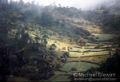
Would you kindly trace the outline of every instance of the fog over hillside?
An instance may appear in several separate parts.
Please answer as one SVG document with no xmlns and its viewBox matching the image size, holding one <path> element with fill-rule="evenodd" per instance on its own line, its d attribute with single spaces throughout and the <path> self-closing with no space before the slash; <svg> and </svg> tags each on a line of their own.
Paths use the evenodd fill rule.
<svg viewBox="0 0 120 82">
<path fill-rule="evenodd" d="M 64 6 L 73 7 L 80 8 L 84 10 L 94 9 L 96 7 L 100 5 L 105 3 L 105 4 L 109 6 L 110 4 L 111 6 L 111 2 L 112 3 L 116 0 L 22 0 L 25 2 L 30 2 L 30 3 L 34 2 L 36 4 L 44 6 L 53 5 L 61 6 L 59 5 Z M 21 1 L 19 0 L 13 0 L 16 1 Z"/>
</svg>

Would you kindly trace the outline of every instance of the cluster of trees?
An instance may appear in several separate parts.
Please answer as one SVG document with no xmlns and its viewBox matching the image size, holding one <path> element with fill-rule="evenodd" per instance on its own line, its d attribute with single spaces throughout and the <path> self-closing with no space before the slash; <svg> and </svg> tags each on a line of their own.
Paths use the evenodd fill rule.
<svg viewBox="0 0 120 82">
<path fill-rule="evenodd" d="M 0 71 L 0 81 L 7 81 L 7 78 L 10 76 L 21 76 L 29 79 L 36 80 L 47 79 L 53 75 L 54 73 L 54 71 L 58 66 L 59 65 L 58 58 L 56 55 L 55 51 L 47 47 L 47 42 L 48 36 L 45 28 L 41 25 L 36 23 L 32 17 L 30 21 L 26 18 L 28 18 L 34 15 L 30 14 L 27 15 L 27 12 L 30 12 L 28 11 L 23 12 L 23 8 L 21 8 L 27 5 L 22 6 L 20 6 L 24 4 L 22 1 L 15 3 L 16 2 L 8 3 L 7 0 L 3 3 L 1 0 L 0 7 L 0 30 Z M 5 8 L 2 7 L 6 6 L 5 7 Z M 4 1 L 6 0 L 2 0 Z M 50 21 L 49 19 L 48 21 Z M 44 23 L 43 25 L 45 25 Z"/>
<path fill-rule="evenodd" d="M 106 62 L 102 64 L 98 70 L 101 72 L 106 73 L 111 73 L 116 74 L 115 77 L 117 80 L 120 80 L 120 75 L 119 77 L 120 72 L 119 68 L 120 60 L 120 51 L 119 53 L 120 49 L 119 47 L 116 51 L 116 53 L 112 56 L 114 57 L 108 58 Z"/>
</svg>

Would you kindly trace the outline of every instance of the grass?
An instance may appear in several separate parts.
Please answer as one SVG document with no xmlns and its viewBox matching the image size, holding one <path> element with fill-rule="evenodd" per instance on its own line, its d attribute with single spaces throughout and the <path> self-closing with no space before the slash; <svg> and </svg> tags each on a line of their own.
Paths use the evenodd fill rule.
<svg viewBox="0 0 120 82">
<path fill-rule="evenodd" d="M 67 62 L 67 64 L 66 62 L 60 70 L 62 71 L 56 71 L 54 76 L 52 76 L 49 80 L 52 82 L 63 82 L 61 81 L 67 82 L 65 81 L 69 82 L 72 80 L 69 78 L 71 74 L 72 75 L 74 73 L 79 72 L 83 72 L 88 70 L 92 68 L 98 68 L 99 66 L 95 64 L 83 62 Z M 77 69 L 73 71 L 72 69 L 74 69 L 72 68 Z"/>
<path fill-rule="evenodd" d="M 83 52 L 85 53 L 81 52 L 69 52 L 70 55 L 68 56 L 73 57 L 78 57 L 87 56 L 91 56 L 102 55 L 106 55 L 110 53 L 107 51 L 101 51 L 99 52 Z"/>
<path fill-rule="evenodd" d="M 97 34 L 93 33 L 92 35 L 94 35 L 96 39 L 96 40 L 101 41 L 105 41 L 113 39 L 116 35 L 110 34 Z"/>
<path fill-rule="evenodd" d="M 87 49 L 85 48 L 86 49 L 76 48 L 72 48 L 71 52 L 72 50 L 73 52 L 76 51 L 81 51 L 79 52 L 87 51 L 91 52 L 92 51 L 94 52 L 97 51 L 95 52 L 100 51 L 104 51 L 104 49 L 96 49 L 90 48 L 92 49 L 88 48 Z"/>
<path fill-rule="evenodd" d="M 98 56 L 89 56 L 77 58 L 68 58 L 68 61 L 75 61 L 73 62 L 78 61 L 86 61 L 95 63 L 100 64 L 106 61 L 107 59 L 108 57 L 109 59 L 109 55 L 102 55 Z"/>
<path fill-rule="evenodd" d="M 68 62 L 66 63 L 65 64 L 61 69 L 62 70 L 70 73 L 71 72 L 82 72 L 86 71 L 91 68 L 96 67 L 94 68 L 99 67 L 98 65 L 90 63 L 82 62 Z M 77 71 L 72 71 L 73 68 L 77 69 L 75 70 Z"/>
</svg>

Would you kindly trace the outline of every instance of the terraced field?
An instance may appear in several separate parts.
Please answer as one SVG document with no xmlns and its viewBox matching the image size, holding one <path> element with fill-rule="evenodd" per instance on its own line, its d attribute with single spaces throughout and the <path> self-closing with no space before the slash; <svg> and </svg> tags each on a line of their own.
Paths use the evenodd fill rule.
<svg viewBox="0 0 120 82">
<path fill-rule="evenodd" d="M 104 55 L 108 55 L 109 53 L 109 51 L 103 51 L 99 52 L 70 52 L 70 57 L 82 57 L 85 56 L 83 57 L 88 56 L 93 56 Z"/>
<path fill-rule="evenodd" d="M 113 48 L 107 48 L 109 49 L 105 48 L 87 48 L 83 47 L 85 48 L 80 49 L 82 48 L 73 48 L 73 50 L 69 52 L 69 56 L 68 61 L 71 61 L 69 62 L 74 61 L 82 61 L 87 62 L 96 63 L 100 64 L 106 61 L 107 59 L 108 58 L 112 56 L 115 52 L 115 49 Z M 102 45 L 101 47 L 103 47 Z"/>
<path fill-rule="evenodd" d="M 98 41 L 105 41 L 110 40 L 116 37 L 116 35 L 112 34 L 98 34 L 94 33 L 92 34 L 96 39 Z"/>
<path fill-rule="evenodd" d="M 53 82 L 62 81 L 66 81 L 70 82 L 71 80 L 70 76 L 74 73 L 79 72 L 84 72 L 92 68 L 98 68 L 100 64 L 106 61 L 107 59 L 108 58 L 114 54 L 115 50 L 115 48 L 110 47 L 113 45 L 109 46 L 109 44 L 104 44 L 100 43 L 102 44 L 96 43 L 86 43 L 86 45 L 81 47 L 74 44 L 67 43 L 59 41 L 51 40 L 49 40 L 49 44 L 56 44 L 57 47 L 59 51 L 68 52 L 69 54 L 69 58 L 68 56 L 67 60 L 62 66 L 59 70 L 56 70 L 54 75 L 48 80 L 52 82 L 55 81 Z M 104 38 L 108 36 L 108 39 L 111 39 L 112 36 L 111 35 L 107 35 L 103 37 L 99 35 L 99 39 L 98 37 L 99 41 L 100 40 L 104 40 Z M 71 49 L 69 50 L 66 48 L 71 47 Z M 61 52 L 58 57 L 62 56 Z M 95 35 L 97 38 L 98 36 L 98 35 Z M 66 47 L 65 48 L 65 49 L 62 48 Z"/>
</svg>

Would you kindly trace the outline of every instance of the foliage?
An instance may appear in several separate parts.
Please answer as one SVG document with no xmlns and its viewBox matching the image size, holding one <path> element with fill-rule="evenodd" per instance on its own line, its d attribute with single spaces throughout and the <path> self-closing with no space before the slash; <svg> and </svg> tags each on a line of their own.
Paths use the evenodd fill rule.
<svg viewBox="0 0 120 82">
<path fill-rule="evenodd" d="M 116 51 L 116 52 L 111 58 L 107 59 L 107 61 L 101 65 L 102 66 L 98 69 L 100 72 L 107 73 L 115 73 L 116 74 L 116 78 L 119 79 L 120 77 L 119 78 L 120 71 L 118 66 L 119 66 L 120 62 L 119 58 L 120 60 L 120 56 L 119 47 Z"/>
<path fill-rule="evenodd" d="M 11 75 L 14 76 L 23 76 L 29 79 L 35 80 L 48 79 L 53 73 L 54 75 L 54 70 L 55 70 L 58 64 L 57 59 L 58 59 L 54 50 L 51 51 L 51 50 L 47 48 L 47 39 L 49 38 L 46 32 L 45 28 L 44 28 L 40 25 L 36 24 L 35 22 L 29 21 L 26 19 L 24 19 L 24 17 L 26 14 L 27 13 L 23 13 L 21 9 L 25 6 L 23 2 L 18 2 L 21 4 L 17 5 L 14 2 L 10 4 L 7 3 L 3 5 L 1 2 L 0 5 L 1 3 L 4 7 L 6 5 L 5 11 L 3 8 L 0 8 L 0 18 L 1 16 L 0 23 L 0 33 L 1 31 L 0 40 L 0 77 L 0 81 L 4 81 L 7 80 L 7 76 Z M 26 16 L 29 17 L 30 15 Z M 33 18 L 30 19 L 34 20 Z M 22 5 L 24 6 L 21 6 Z"/>
</svg>

